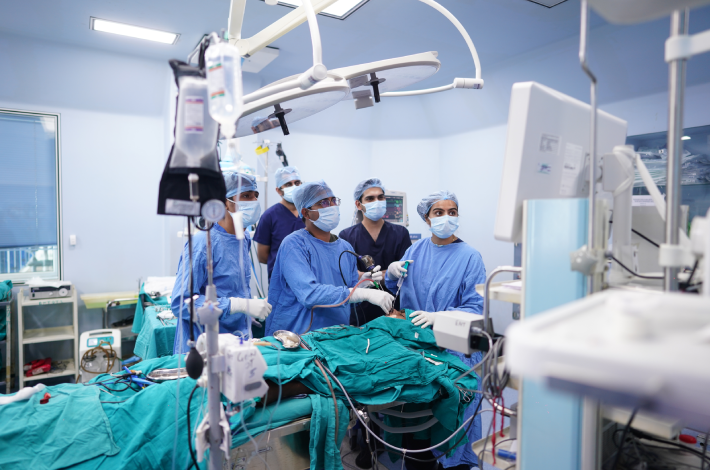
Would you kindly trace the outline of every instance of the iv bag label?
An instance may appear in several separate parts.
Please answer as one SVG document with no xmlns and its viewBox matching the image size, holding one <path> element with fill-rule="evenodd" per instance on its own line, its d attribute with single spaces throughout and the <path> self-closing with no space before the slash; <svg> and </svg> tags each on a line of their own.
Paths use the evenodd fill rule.
<svg viewBox="0 0 710 470">
<path fill-rule="evenodd" d="M 181 200 L 171 199 L 167 199 L 165 205 L 165 213 L 175 215 L 196 216 L 200 215 L 200 202 Z"/>
<path fill-rule="evenodd" d="M 210 100 L 225 97 L 225 73 L 224 68 L 221 62 L 219 62 L 209 67 L 207 75 L 209 94 Z"/>
<path fill-rule="evenodd" d="M 184 132 L 189 133 L 202 133 L 204 129 L 204 99 L 199 96 L 186 96 L 184 103 Z"/>
<path fill-rule="evenodd" d="M 578 185 L 579 175 L 582 170 L 583 160 L 583 146 L 567 143 L 565 149 L 562 174 L 560 190 L 560 195 L 565 196 L 575 196 L 578 190 Z"/>
</svg>

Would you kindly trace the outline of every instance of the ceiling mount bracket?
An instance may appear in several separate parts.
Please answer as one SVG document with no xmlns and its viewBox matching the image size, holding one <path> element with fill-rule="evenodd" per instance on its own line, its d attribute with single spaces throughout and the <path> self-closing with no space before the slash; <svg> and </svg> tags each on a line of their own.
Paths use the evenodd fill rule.
<svg viewBox="0 0 710 470">
<path fill-rule="evenodd" d="M 276 117 L 278 120 L 284 135 L 289 135 L 290 132 L 288 128 L 287 124 L 285 120 L 285 115 L 291 112 L 293 110 L 288 108 L 283 110 L 279 104 L 274 104 L 275 112 L 268 116 L 269 119 Z"/>
</svg>

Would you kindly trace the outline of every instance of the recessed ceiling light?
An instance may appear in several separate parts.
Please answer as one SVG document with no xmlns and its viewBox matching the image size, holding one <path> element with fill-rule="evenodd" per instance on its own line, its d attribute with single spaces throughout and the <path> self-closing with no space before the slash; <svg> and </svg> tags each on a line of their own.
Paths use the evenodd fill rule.
<svg viewBox="0 0 710 470">
<path fill-rule="evenodd" d="M 175 44 L 180 36 L 179 34 L 166 32 L 137 26 L 105 20 L 92 17 L 90 19 L 90 29 L 97 31 L 105 32 L 142 39 L 168 44 Z"/>
<path fill-rule="evenodd" d="M 565 2 L 566 0 L 527 0 L 529 1 L 536 4 L 547 7 L 547 8 L 551 8 Z"/>
<path fill-rule="evenodd" d="M 683 140 L 691 140 L 691 137 L 689 136 L 684 136 L 680 139 Z"/>
<path fill-rule="evenodd" d="M 320 14 L 326 16 L 343 20 L 370 0 L 339 0 L 323 10 Z M 285 6 L 296 8 L 302 6 L 302 0 L 279 0 L 278 3 Z"/>
</svg>

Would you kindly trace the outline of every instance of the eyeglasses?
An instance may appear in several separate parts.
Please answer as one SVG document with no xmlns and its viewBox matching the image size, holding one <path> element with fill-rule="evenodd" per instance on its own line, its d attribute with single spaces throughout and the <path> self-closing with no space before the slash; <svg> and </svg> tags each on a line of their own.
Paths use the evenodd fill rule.
<svg viewBox="0 0 710 470">
<path fill-rule="evenodd" d="M 326 208 L 334 206 L 340 206 L 341 202 L 341 199 L 336 197 L 332 197 L 330 198 L 324 199 L 315 203 L 315 204 L 311 207 L 316 208 L 312 210 L 317 210 L 320 208 Z"/>
</svg>

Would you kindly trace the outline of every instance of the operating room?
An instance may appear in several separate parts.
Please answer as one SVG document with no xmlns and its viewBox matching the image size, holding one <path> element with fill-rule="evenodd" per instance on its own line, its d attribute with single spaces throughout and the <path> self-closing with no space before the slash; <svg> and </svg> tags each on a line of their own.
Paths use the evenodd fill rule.
<svg viewBox="0 0 710 470">
<path fill-rule="evenodd" d="M 245 470 L 360 469 L 709 469 L 710 395 L 710 288 L 703 287 L 710 263 L 710 0 L 676 0 L 678 10 L 653 0 L 95 0 L 0 0 L 0 424 L 0 469 L 109 468 L 225 468 Z M 219 117 L 212 92 L 221 66 L 238 118 Z M 198 140 L 209 149 L 197 158 L 180 146 Z M 279 217 L 289 219 L 290 230 L 274 228 Z M 246 380 L 245 356 L 257 378 Z"/>
</svg>

